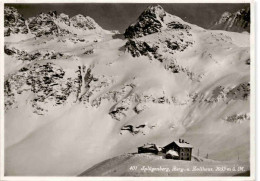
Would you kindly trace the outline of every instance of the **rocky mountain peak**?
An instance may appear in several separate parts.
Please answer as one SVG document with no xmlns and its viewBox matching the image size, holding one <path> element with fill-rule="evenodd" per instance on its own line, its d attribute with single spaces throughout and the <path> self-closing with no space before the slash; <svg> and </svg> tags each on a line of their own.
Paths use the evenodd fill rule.
<svg viewBox="0 0 260 181">
<path fill-rule="evenodd" d="M 79 14 L 75 16 L 74 16 L 70 19 L 72 26 L 85 29 L 85 30 L 88 29 L 90 30 L 99 28 L 99 25 L 91 18 L 90 17 Z"/>
<path fill-rule="evenodd" d="M 14 34 L 18 33 L 27 34 L 28 32 L 28 30 L 25 21 L 23 17 L 15 8 L 11 7 L 5 7 L 4 10 L 4 35 L 6 36 L 10 36 L 10 34 Z"/>
<path fill-rule="evenodd" d="M 159 5 L 151 5 L 153 6 L 148 6 L 144 11 L 138 18 L 138 19 L 136 23 L 129 26 L 126 30 L 124 34 L 126 38 L 135 38 L 144 36 L 148 34 L 157 33 L 155 32 L 160 32 L 160 31 L 163 26 L 163 22 L 162 24 L 163 19 L 166 15 L 166 13 L 163 8 Z"/>
<path fill-rule="evenodd" d="M 142 13 L 140 17 L 142 18 L 143 17 L 151 16 L 155 18 L 160 19 L 162 22 L 165 15 L 166 17 L 166 13 L 164 9 L 159 5 L 150 5 L 152 6 L 148 6 L 148 8 Z"/>
<path fill-rule="evenodd" d="M 32 34 L 34 34 L 38 37 L 42 36 L 43 35 L 49 35 L 56 34 L 59 32 L 59 28 L 58 27 L 55 23 L 54 21 L 54 17 L 56 17 L 55 13 L 54 12 L 51 12 L 47 13 L 41 13 L 37 16 L 29 19 L 28 22 L 28 26 Z"/>
<path fill-rule="evenodd" d="M 189 25 L 180 18 L 176 16 L 172 15 L 168 13 L 159 5 L 151 5 L 146 8 L 141 14 L 138 18 L 136 22 L 128 27 L 123 35 L 127 38 L 137 38 L 145 36 L 151 34 L 155 33 L 162 32 L 162 30 L 170 29 L 175 30 L 186 30 L 191 28 Z"/>
<path fill-rule="evenodd" d="M 209 29 L 225 30 L 227 31 L 242 32 L 246 31 L 250 32 L 250 11 L 249 7 L 237 11 L 233 13 L 228 12 L 224 12 L 221 16 L 219 20 L 215 22 L 213 26 Z"/>
</svg>

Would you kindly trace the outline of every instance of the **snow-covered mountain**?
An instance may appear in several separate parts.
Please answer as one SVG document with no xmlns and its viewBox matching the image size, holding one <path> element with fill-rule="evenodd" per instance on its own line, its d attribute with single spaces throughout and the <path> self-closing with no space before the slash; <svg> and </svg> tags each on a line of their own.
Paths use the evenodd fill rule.
<svg viewBox="0 0 260 181">
<path fill-rule="evenodd" d="M 214 23 L 214 25 L 210 28 L 212 29 L 219 30 L 223 30 L 235 32 L 250 32 L 250 8 L 248 7 L 249 8 L 242 9 L 235 12 L 234 13 L 226 12 L 223 13 L 218 21 Z"/>
<path fill-rule="evenodd" d="M 13 7 L 5 7 L 5 36 L 9 36 L 13 34 L 30 34 L 35 36 L 40 37 L 44 35 L 53 35 L 62 36 L 66 34 L 74 34 L 81 35 L 79 34 L 100 33 L 104 33 L 104 32 L 108 33 L 109 31 L 103 29 L 90 17 L 81 15 L 77 15 L 70 17 L 63 13 L 59 14 L 55 11 L 51 11 L 47 13 L 41 13 L 35 17 L 28 18 L 28 20 L 24 20 L 23 16 Z"/>
<path fill-rule="evenodd" d="M 249 39 L 250 35 L 239 33 L 216 30 L 207 30 L 184 21 L 180 18 L 165 12 L 161 6 L 149 6 L 140 16 L 135 23 L 129 26 L 124 33 L 126 39 L 115 39 L 113 34 L 100 28 L 92 19 L 80 15 L 70 18 L 64 14 L 58 15 L 54 12 L 27 19 L 30 36 L 24 37 L 22 41 L 17 41 L 21 35 L 12 33 L 5 37 L 5 168 L 6 175 L 22 175 L 65 176 L 77 175 L 103 160 L 123 154 L 136 151 L 137 146 L 150 142 L 163 146 L 172 141 L 181 137 L 190 142 L 194 147 L 193 155 L 200 148 L 200 156 L 209 154 L 211 159 L 220 160 L 236 160 L 239 153 L 240 160 L 249 161 L 250 113 L 250 48 Z"/>
<path fill-rule="evenodd" d="M 4 10 L 4 36 L 10 36 L 10 34 L 15 34 L 17 33 L 26 34 L 28 33 L 28 29 L 25 21 L 21 14 L 19 14 L 17 10 L 15 8 L 11 7 L 5 7 Z"/>
</svg>

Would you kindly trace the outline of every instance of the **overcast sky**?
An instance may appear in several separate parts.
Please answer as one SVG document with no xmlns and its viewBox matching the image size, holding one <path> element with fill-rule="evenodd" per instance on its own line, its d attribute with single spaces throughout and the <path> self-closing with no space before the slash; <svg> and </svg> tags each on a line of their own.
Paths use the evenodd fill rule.
<svg viewBox="0 0 260 181">
<path fill-rule="evenodd" d="M 26 18 L 34 16 L 42 12 L 48 12 L 55 9 L 59 13 L 64 13 L 73 16 L 79 14 L 92 17 L 99 25 L 105 29 L 112 30 L 118 30 L 122 32 L 132 23 L 134 22 L 145 8 L 152 4 L 120 3 L 90 3 L 80 4 L 82 3 L 64 4 L 66 3 L 60 4 L 49 3 L 47 4 L 6 4 L 6 5 L 15 7 Z M 174 3 L 170 4 L 159 4 L 169 13 L 180 17 L 184 20 L 202 27 L 205 28 L 209 27 L 212 23 L 218 19 L 222 13 L 226 11 L 233 12 L 238 10 L 249 6 L 249 4 L 225 4 L 221 3 L 217 4 L 193 3 L 195 4 L 187 3 Z"/>
</svg>

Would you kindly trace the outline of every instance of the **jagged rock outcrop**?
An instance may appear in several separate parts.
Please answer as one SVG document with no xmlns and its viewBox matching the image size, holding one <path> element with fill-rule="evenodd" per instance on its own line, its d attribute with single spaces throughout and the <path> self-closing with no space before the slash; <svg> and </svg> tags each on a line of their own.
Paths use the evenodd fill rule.
<svg viewBox="0 0 260 181">
<path fill-rule="evenodd" d="M 156 52 L 158 47 L 154 47 L 150 46 L 147 42 L 135 40 L 131 40 L 131 39 L 127 41 L 125 46 L 127 50 L 131 53 L 133 57 L 139 57 L 140 55 L 144 55 L 144 56 L 148 55 L 149 51 L 150 53 L 154 53 Z"/>
<path fill-rule="evenodd" d="M 35 34 L 37 38 L 38 37 L 45 35 L 51 35 L 58 34 L 60 30 L 58 26 L 55 24 L 54 19 L 55 17 L 56 19 L 57 13 L 52 11 L 48 13 L 42 13 L 37 16 L 30 19 L 28 23 L 28 26 L 32 34 Z"/>
<path fill-rule="evenodd" d="M 63 58 L 67 59 L 67 58 L 71 57 L 71 55 L 63 53 L 52 51 L 54 50 L 48 50 L 42 51 L 44 50 L 38 50 L 31 52 L 30 53 L 23 50 L 20 50 L 13 47 L 8 48 L 10 47 L 5 46 L 4 49 L 5 54 L 9 55 L 10 56 L 14 57 L 18 60 L 27 61 L 41 60 L 48 59 L 54 59 Z"/>
<path fill-rule="evenodd" d="M 27 34 L 28 32 L 28 30 L 25 19 L 23 17 L 15 8 L 6 6 L 4 9 L 4 36 L 10 36 L 12 34 L 18 34 L 16 33 Z"/>
<path fill-rule="evenodd" d="M 250 7 L 244 9 L 242 9 L 235 12 L 234 13 L 226 12 L 223 13 L 220 18 L 210 29 L 222 30 L 238 32 L 243 32 L 245 31 L 250 32 Z"/>
<path fill-rule="evenodd" d="M 21 68 L 17 73 L 13 74 L 6 80 L 4 84 L 5 102 L 5 109 L 7 110 L 15 106 L 17 99 L 21 94 L 26 94 L 29 90 L 34 96 L 25 101 L 30 101 L 32 107 L 34 111 L 34 113 L 41 114 L 46 111 L 50 110 L 49 104 L 51 103 L 54 105 L 59 105 L 65 102 L 70 94 L 74 91 L 75 92 L 74 86 L 72 86 L 73 82 L 71 78 L 65 78 L 65 71 L 60 67 L 52 63 L 40 64 L 35 63 L 35 64 L 25 67 Z"/>
<path fill-rule="evenodd" d="M 159 32 L 162 26 L 163 26 L 162 23 L 164 16 L 166 16 L 166 14 L 162 7 L 158 5 L 156 6 L 150 6 L 139 16 L 138 21 L 138 22 L 129 26 L 126 30 L 124 34 L 126 38 L 136 38 L 144 36 L 148 34 L 153 34 L 151 33 Z"/>
</svg>

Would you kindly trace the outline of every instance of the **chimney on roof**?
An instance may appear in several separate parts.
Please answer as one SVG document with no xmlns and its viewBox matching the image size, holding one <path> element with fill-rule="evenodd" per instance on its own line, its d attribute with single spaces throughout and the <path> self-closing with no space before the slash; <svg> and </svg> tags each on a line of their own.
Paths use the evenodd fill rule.
<svg viewBox="0 0 260 181">
<path fill-rule="evenodd" d="M 184 143 L 184 139 L 183 138 L 182 143 Z"/>
<path fill-rule="evenodd" d="M 179 139 L 179 143 L 181 143 L 181 139 Z"/>
</svg>

